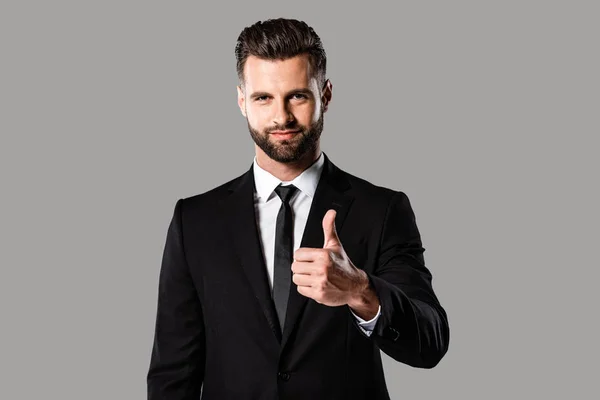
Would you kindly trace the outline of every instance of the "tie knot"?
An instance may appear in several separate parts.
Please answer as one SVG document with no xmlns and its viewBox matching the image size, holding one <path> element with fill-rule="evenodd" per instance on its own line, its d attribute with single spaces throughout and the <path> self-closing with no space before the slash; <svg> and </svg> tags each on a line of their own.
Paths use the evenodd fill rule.
<svg viewBox="0 0 600 400">
<path fill-rule="evenodd" d="M 284 203 L 288 203 L 291 198 L 295 192 L 297 188 L 292 184 L 286 186 L 282 186 L 281 184 L 274 189 L 276 193 Z"/>
</svg>

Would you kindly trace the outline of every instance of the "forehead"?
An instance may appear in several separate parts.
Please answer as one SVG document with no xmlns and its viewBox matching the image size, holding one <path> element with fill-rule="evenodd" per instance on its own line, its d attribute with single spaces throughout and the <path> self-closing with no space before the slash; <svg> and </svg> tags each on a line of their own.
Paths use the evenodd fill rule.
<svg viewBox="0 0 600 400">
<path fill-rule="evenodd" d="M 252 55 L 247 58 L 244 67 L 245 86 L 253 88 L 260 86 L 286 87 L 300 85 L 309 86 L 313 78 L 308 54 L 302 54 L 283 60 L 272 60 L 262 59 Z"/>
</svg>

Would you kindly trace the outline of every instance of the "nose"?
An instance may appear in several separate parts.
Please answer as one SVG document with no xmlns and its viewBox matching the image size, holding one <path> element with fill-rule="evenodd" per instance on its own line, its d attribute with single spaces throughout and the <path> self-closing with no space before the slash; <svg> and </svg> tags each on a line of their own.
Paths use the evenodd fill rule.
<svg viewBox="0 0 600 400">
<path fill-rule="evenodd" d="M 273 118 L 273 123 L 279 126 L 285 126 L 290 121 L 294 119 L 293 114 L 289 110 L 286 101 L 281 101 L 276 104 L 274 113 Z"/>
</svg>

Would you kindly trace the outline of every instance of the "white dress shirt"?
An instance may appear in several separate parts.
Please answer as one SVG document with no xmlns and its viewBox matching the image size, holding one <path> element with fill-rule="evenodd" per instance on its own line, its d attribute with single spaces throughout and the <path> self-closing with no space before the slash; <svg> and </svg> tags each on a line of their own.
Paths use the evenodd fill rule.
<svg viewBox="0 0 600 400">
<path fill-rule="evenodd" d="M 258 165 L 255 155 L 253 163 L 253 170 L 255 182 L 254 201 L 256 218 L 267 269 L 271 291 L 273 287 L 274 263 L 274 251 L 276 220 L 282 201 L 274 190 L 279 184 L 287 185 L 292 184 L 298 188 L 289 201 L 292 211 L 294 228 L 293 251 L 297 250 L 300 246 L 308 216 L 320 176 L 323 169 L 324 161 L 323 152 L 312 165 L 291 181 L 281 181 Z M 360 327 L 369 337 L 381 312 L 381 305 L 377 314 L 371 321 L 366 321 L 358 316 L 350 309 Z"/>
</svg>

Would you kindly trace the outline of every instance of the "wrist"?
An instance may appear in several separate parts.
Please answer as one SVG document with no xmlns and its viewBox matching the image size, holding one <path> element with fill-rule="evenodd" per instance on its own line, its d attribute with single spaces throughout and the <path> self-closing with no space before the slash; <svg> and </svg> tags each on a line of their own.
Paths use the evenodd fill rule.
<svg viewBox="0 0 600 400">
<path fill-rule="evenodd" d="M 359 273 L 360 279 L 357 288 L 351 296 L 348 305 L 353 311 L 357 315 L 366 320 L 370 320 L 377 315 L 380 303 L 377 295 L 373 287 L 371 286 L 370 281 L 366 272 L 359 269 Z"/>
</svg>

